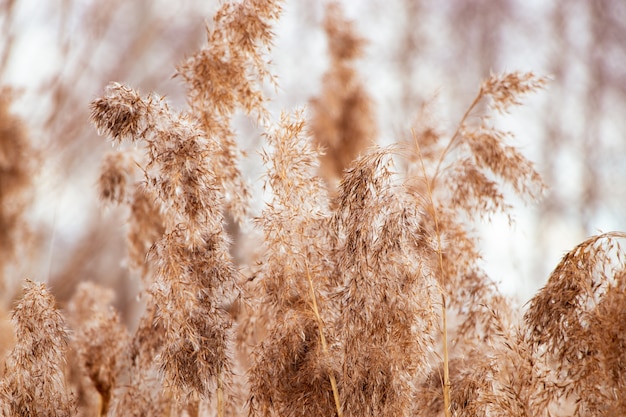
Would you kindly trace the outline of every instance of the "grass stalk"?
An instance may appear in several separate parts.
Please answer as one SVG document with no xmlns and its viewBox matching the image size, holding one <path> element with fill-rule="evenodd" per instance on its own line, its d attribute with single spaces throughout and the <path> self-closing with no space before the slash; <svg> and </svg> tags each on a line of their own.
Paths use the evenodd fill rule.
<svg viewBox="0 0 626 417">
<path fill-rule="evenodd" d="M 108 408 L 109 403 L 108 399 L 105 399 L 104 394 L 103 396 L 100 392 L 99 397 L 98 417 L 102 417 L 106 416 Z"/>
<path fill-rule="evenodd" d="M 224 415 L 224 403 L 223 382 L 223 378 L 221 372 L 220 372 L 217 379 L 217 416 L 219 417 L 223 417 Z"/>
<path fill-rule="evenodd" d="M 434 189 L 436 181 L 441 171 L 441 166 L 445 158 L 450 151 L 456 144 L 463 128 L 465 125 L 467 120 L 474 109 L 483 97 L 484 95 L 482 87 L 481 89 L 473 101 L 464 114 L 456 129 L 445 148 L 442 152 L 439 158 L 431 181 L 426 183 L 429 189 L 430 190 Z M 420 161 L 422 165 L 424 169 L 424 164 L 420 153 Z M 417 140 L 415 140 L 415 141 L 417 145 Z M 419 144 L 418 146 L 418 152 L 419 150 Z"/>
<path fill-rule="evenodd" d="M 310 288 L 312 306 L 318 325 L 322 349 L 325 355 L 329 355 L 326 339 L 323 331 L 324 325 L 318 309 L 315 290 L 311 276 L 308 267 L 305 262 L 306 273 Z M 336 379 L 332 371 L 329 372 L 329 376 L 338 417 L 343 417 L 339 396 Z"/>
<path fill-rule="evenodd" d="M 444 407 L 445 417 L 451 417 L 450 387 L 451 387 L 449 372 L 449 355 L 447 329 L 447 307 L 445 290 L 444 286 L 445 280 L 445 274 L 443 264 L 443 257 L 441 247 L 441 236 L 438 218 L 433 199 L 432 190 L 435 178 L 434 175 L 432 184 L 428 179 L 419 143 L 414 132 L 413 133 L 414 141 L 419 159 L 422 172 L 427 189 L 428 203 L 434 222 L 437 241 L 437 249 L 436 249 L 441 277 L 441 281 L 439 285 L 439 289 L 441 296 L 442 329 L 441 329 L 443 345 L 443 387 Z M 437 166 L 438 170 L 444 155 L 451 147 L 454 139 L 457 135 L 459 130 L 457 131 L 446 148 Z M 470 112 L 482 95 L 480 93 L 464 116 L 463 121 L 466 119 Z"/>
</svg>

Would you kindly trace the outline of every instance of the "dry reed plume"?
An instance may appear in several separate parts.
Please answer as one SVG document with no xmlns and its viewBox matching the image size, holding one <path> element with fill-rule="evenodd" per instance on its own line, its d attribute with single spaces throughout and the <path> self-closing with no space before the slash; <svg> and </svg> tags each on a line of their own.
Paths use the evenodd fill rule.
<svg viewBox="0 0 626 417">
<path fill-rule="evenodd" d="M 5 363 L 5 375 L 0 385 L 0 410 L 4 416 L 72 416 L 75 412 L 75 400 L 67 388 L 65 378 L 65 367 L 68 333 L 63 317 L 55 305 L 55 300 L 43 284 L 27 281 L 22 298 L 14 309 L 12 315 L 12 320 L 15 329 L 17 342 L 7 357 Z"/>
<path fill-rule="evenodd" d="M 321 174 L 333 191 L 336 187 L 343 173 L 360 153 L 373 144 L 377 135 L 372 102 L 358 76 L 355 60 L 362 57 L 365 41 L 356 34 L 352 22 L 344 18 L 339 4 L 329 3 L 323 24 L 328 40 L 328 48 L 332 64 L 322 80 L 322 90 L 320 96 L 311 100 L 311 112 L 310 131 L 315 142 L 325 150 L 320 157 Z"/>
<path fill-rule="evenodd" d="M 276 122 L 267 108 L 263 82 L 275 83 L 268 64 L 273 23 L 280 15 L 279 1 L 246 0 L 221 5 L 207 31 L 207 45 L 177 66 L 176 74 L 187 86 L 188 107 L 177 111 L 158 93 L 143 94 L 130 86 L 113 81 L 91 105 L 91 121 L 117 148 L 105 156 L 97 184 L 102 201 L 126 208 L 129 268 L 140 273 L 145 309 L 135 330 L 126 329 L 114 307 L 115 292 L 87 282 L 80 284 L 69 303 L 60 310 L 46 286 L 29 281 L 11 316 L 15 343 L 0 346 L 0 355 L 7 354 L 0 377 L 0 411 L 3 416 L 286 416 L 505 416 L 626 415 L 626 295 L 626 270 L 620 245 L 626 234 L 615 232 L 591 237 L 566 255 L 524 311 L 502 295 L 482 267 L 475 222 L 501 212 L 512 217 L 508 196 L 512 193 L 528 200 L 539 198 L 545 186 L 532 164 L 512 143 L 512 136 L 496 126 L 492 119 L 510 112 L 526 95 L 544 87 L 545 80 L 532 73 L 493 74 L 482 85 L 459 123 L 450 130 L 419 118 L 408 141 L 385 147 L 376 146 L 373 107 L 354 63 L 365 45 L 336 4 L 330 5 L 324 23 L 332 59 L 319 96 L 312 101 L 310 123 L 302 110 L 283 112 Z M 252 117 L 263 131 L 266 201 L 259 215 L 252 219 L 249 208 L 250 186 L 244 180 L 233 117 L 240 112 Z M 4 210 L 10 184 L 22 188 L 28 175 L 6 164 L 13 161 L 4 136 L 22 137 L 2 100 L 0 108 L 0 199 Z M 246 238 L 259 243 L 240 268 L 234 264 L 225 217 L 256 225 Z M 13 252 L 16 237 L 10 227 L 2 228 L 1 254 Z M 0 222 L 14 225 L 16 213 L 1 211 Z"/>
</svg>

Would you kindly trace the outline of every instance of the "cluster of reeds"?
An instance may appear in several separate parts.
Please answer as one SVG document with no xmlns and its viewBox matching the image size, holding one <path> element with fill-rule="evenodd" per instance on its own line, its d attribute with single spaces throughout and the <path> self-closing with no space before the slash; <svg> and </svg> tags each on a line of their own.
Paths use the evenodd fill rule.
<svg viewBox="0 0 626 417">
<path fill-rule="evenodd" d="M 364 43 L 336 5 L 330 6 L 325 24 L 332 60 L 320 96 L 313 100 L 309 117 L 303 110 L 284 112 L 276 122 L 266 109 L 263 81 L 274 82 L 266 59 L 272 40 L 272 24 L 281 14 L 278 0 L 246 0 L 222 5 L 207 32 L 207 45 L 177 67 L 177 75 L 187 84 L 188 108 L 176 111 L 158 94 L 141 94 L 130 86 L 112 82 L 102 97 L 91 102 L 91 118 L 97 130 L 118 148 L 105 157 L 98 185 L 102 200 L 127 207 L 128 265 L 141 272 L 145 309 L 136 329 L 129 332 L 112 306 L 114 292 L 93 284 L 81 283 L 70 303 L 61 311 L 46 286 L 28 280 L 11 316 L 16 341 L 6 348 L 5 366 L 0 374 L 0 413 L 7 416 L 68 415 L 165 416 L 244 415 L 257 416 L 463 416 L 618 415 L 626 413 L 626 271 L 619 244 L 626 234 L 614 232 L 592 237 L 567 254 L 524 312 L 503 296 L 481 267 L 475 223 L 496 213 L 509 213 L 508 193 L 535 200 L 545 187 L 533 166 L 511 142 L 512 136 L 493 125 L 494 113 L 506 113 L 527 94 L 543 87 L 545 80 L 531 73 L 495 74 L 483 83 L 459 124 L 449 131 L 422 117 L 412 130 L 411 140 L 386 147 L 375 146 L 374 109 L 354 64 Z M 248 234 L 255 247 L 242 266 L 235 263 L 226 226 L 227 216 L 243 224 L 250 220 L 250 185 L 244 181 L 232 118 L 238 111 L 252 116 L 264 132 L 265 187 L 270 196 Z M 0 198 L 5 208 L 5 180 L 20 187 L 23 175 L 10 166 L 8 132 L 0 135 Z M 2 253 L 16 245 L 10 228 L 2 229 Z M 3 101 L 0 116 L 3 130 L 14 124 Z M 14 224 L 14 215 L 1 212 L 0 224 Z"/>
</svg>

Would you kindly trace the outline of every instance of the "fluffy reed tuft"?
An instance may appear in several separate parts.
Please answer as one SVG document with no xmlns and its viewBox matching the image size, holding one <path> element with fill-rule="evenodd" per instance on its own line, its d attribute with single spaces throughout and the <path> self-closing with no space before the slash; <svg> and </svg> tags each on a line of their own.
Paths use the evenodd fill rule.
<svg viewBox="0 0 626 417">
<path fill-rule="evenodd" d="M 626 237 L 625 233 L 612 232 L 591 237 L 566 254 L 552 273 L 545 287 L 531 300 L 524 318 L 526 326 L 525 340 L 535 353 L 541 366 L 549 368 L 546 377 L 551 382 L 546 389 L 537 393 L 540 403 L 548 405 L 556 399 L 563 398 L 575 402 L 575 413 L 583 415 L 619 415 L 626 412 L 625 349 L 626 345 L 624 311 L 626 266 L 620 244 Z"/>
<path fill-rule="evenodd" d="M 268 49 L 271 41 L 271 22 L 281 10 L 275 1 L 248 1 L 239 4 L 225 3 L 215 15 L 213 28 L 207 30 L 208 45 L 180 65 L 177 74 L 188 84 L 189 113 L 173 113 L 162 98 L 155 95 L 142 97 L 131 88 L 118 84 L 111 85 L 106 96 L 92 102 L 92 119 L 97 128 L 118 143 L 123 139 L 144 143 L 146 149 L 145 162 L 141 164 L 145 179 L 145 191 L 134 191 L 131 217 L 156 211 L 161 217 L 151 225 L 133 228 L 131 240 L 135 258 L 153 241 L 149 254 L 156 278 L 150 289 L 150 297 L 156 308 L 150 310 L 150 317 L 158 319 L 163 329 L 157 359 L 164 374 L 164 385 L 174 394 L 174 398 L 193 403 L 218 393 L 218 413 L 223 413 L 223 393 L 232 379 L 231 332 L 232 321 L 226 308 L 238 292 L 235 271 L 229 251 L 229 240 L 224 231 L 224 213 L 229 212 L 240 221 L 245 221 L 248 191 L 237 166 L 238 149 L 229 122 L 236 109 L 255 114 L 259 121 L 267 118 L 259 83 L 269 76 L 263 56 L 263 49 Z M 113 175 L 103 176 L 105 193 L 120 199 L 118 190 L 125 177 L 123 169 L 110 169 Z M 154 205 L 147 198 L 154 195 Z"/>
<path fill-rule="evenodd" d="M 177 67 L 177 74 L 187 83 L 190 110 L 203 130 L 207 135 L 220 143 L 215 155 L 216 179 L 225 197 L 225 207 L 239 223 L 245 221 L 249 196 L 248 186 L 243 180 L 237 164 L 241 153 L 235 138 L 235 134 L 230 125 L 231 119 L 238 108 L 247 114 L 255 116 L 258 121 L 268 121 L 268 115 L 265 105 L 265 100 L 261 87 L 264 80 L 274 81 L 266 60 L 266 54 L 270 49 L 273 36 L 271 23 L 279 17 L 281 9 L 279 0 L 248 0 L 239 3 L 225 2 L 213 17 L 213 28 L 207 30 L 207 45 Z"/>
<path fill-rule="evenodd" d="M 389 150 L 375 149 L 357 160 L 344 177 L 339 187 L 333 224 L 337 260 L 335 274 L 340 279 L 337 294 L 341 302 L 337 328 L 344 359 L 340 387 L 345 416 L 374 415 L 410 415 L 413 398 L 416 394 L 414 379 L 428 371 L 428 362 L 424 360 L 433 351 L 436 313 L 433 307 L 433 296 L 436 282 L 432 273 L 433 247 L 421 238 L 423 231 L 421 209 L 404 189 L 394 185 L 390 168 Z"/>
<path fill-rule="evenodd" d="M 336 357 L 327 348 L 325 340 L 328 336 L 327 320 L 316 320 L 316 313 L 328 320 L 326 290 L 332 269 L 329 259 L 324 256 L 328 241 L 326 227 L 329 218 L 327 194 L 320 178 L 315 176 L 318 154 L 313 150 L 304 133 L 304 123 L 301 112 L 293 116 L 283 114 L 279 125 L 265 135 L 271 151 L 263 152 L 263 158 L 268 167 L 266 185 L 271 188 L 274 196 L 257 221 L 263 231 L 266 245 L 258 275 L 262 290 L 260 301 L 270 310 L 265 313 L 267 334 L 255 353 L 249 374 L 250 388 L 250 414 L 254 416 L 279 416 L 334 415 L 337 405 L 333 400 L 333 382 L 336 371 Z"/>
<path fill-rule="evenodd" d="M 114 389 L 125 365 L 123 359 L 129 344 L 129 336 L 127 331 L 120 321 L 120 317 L 113 309 L 111 305 L 114 298 L 113 291 L 104 289 L 93 283 L 83 282 L 78 287 L 68 307 L 67 313 L 71 320 L 75 331 L 72 337 L 72 344 L 76 351 L 81 369 L 86 374 L 99 395 L 99 404 L 98 415 L 103 416 L 107 414 L 111 404 Z"/>
<path fill-rule="evenodd" d="M 147 188 L 157 197 L 164 220 L 165 233 L 151 248 L 157 275 L 151 294 L 157 307 L 157 314 L 165 329 L 163 349 L 158 358 L 167 380 L 177 394 L 207 397 L 227 378 L 229 373 L 228 334 L 230 323 L 227 313 L 220 308 L 220 301 L 234 290 L 234 271 L 228 250 L 228 241 L 224 233 L 221 198 L 215 177 L 209 165 L 210 157 L 216 154 L 217 144 L 206 137 L 200 127 L 188 115 L 171 113 L 163 99 L 155 96 L 141 98 L 133 89 L 113 83 L 106 98 L 96 100 L 92 106 L 94 123 L 116 141 L 126 138 L 136 142 L 142 140 L 146 146 L 146 163 L 144 170 Z"/>
<path fill-rule="evenodd" d="M 15 329 L 17 343 L 6 358 L 4 379 L 0 383 L 0 409 L 2 415 L 22 417 L 32 416 L 69 417 L 75 414 L 75 402 L 66 385 L 65 374 L 66 353 L 68 344 L 68 334 L 63 317 L 56 307 L 54 298 L 43 284 L 27 280 L 22 298 L 12 312 L 12 321 Z"/>
<path fill-rule="evenodd" d="M 315 142 L 325 150 L 320 159 L 321 164 L 320 171 L 327 184 L 334 190 L 338 184 L 345 169 L 349 168 L 353 160 L 368 147 L 374 144 L 377 133 L 372 101 L 358 75 L 355 62 L 363 53 L 365 41 L 356 34 L 354 23 L 345 18 L 338 3 L 330 3 L 327 8 L 324 23 L 324 28 L 327 35 L 331 62 L 328 70 L 322 79 L 322 90 L 319 96 L 311 100 L 311 119 L 309 127 Z"/>
</svg>

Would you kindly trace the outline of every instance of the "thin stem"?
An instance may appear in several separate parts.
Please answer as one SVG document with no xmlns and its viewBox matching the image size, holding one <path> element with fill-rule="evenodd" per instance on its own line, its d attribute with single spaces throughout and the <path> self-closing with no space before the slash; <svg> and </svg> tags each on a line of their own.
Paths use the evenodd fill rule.
<svg viewBox="0 0 626 417">
<path fill-rule="evenodd" d="M 107 412 L 108 406 L 108 401 L 106 401 L 104 397 L 100 392 L 99 399 L 99 409 L 98 416 L 101 417 L 105 416 Z"/>
<path fill-rule="evenodd" d="M 325 355 L 329 355 L 329 353 L 325 337 L 323 331 L 323 322 L 319 313 L 316 299 L 316 295 L 313 283 L 308 267 L 305 262 L 306 275 L 309 283 L 312 303 L 313 311 L 317 320 L 321 343 L 323 351 Z M 331 370 L 329 373 L 329 377 L 331 384 L 334 399 L 337 413 L 338 417 L 343 417 L 336 380 L 334 375 Z"/>
<path fill-rule="evenodd" d="M 424 177 L 427 182 L 429 189 L 434 189 L 436 181 L 440 173 L 441 166 L 445 158 L 450 151 L 458 143 L 458 139 L 461 135 L 460 136 L 461 131 L 465 125 L 466 121 L 475 107 L 479 103 L 483 96 L 483 90 L 482 87 L 474 100 L 468 108 L 464 114 L 455 131 L 451 138 L 446 147 L 442 152 L 436 166 L 436 168 L 430 183 L 428 183 L 424 169 Z M 421 161 L 423 170 L 424 168 L 423 161 Z M 420 153 L 420 160 L 421 158 L 421 151 Z"/>
<path fill-rule="evenodd" d="M 443 359 L 444 383 L 443 389 L 444 399 L 444 412 L 446 417 L 451 417 L 451 406 L 450 391 L 451 385 L 449 373 L 449 356 L 447 330 L 447 315 L 445 294 L 443 290 L 441 291 L 442 305 L 442 319 Z"/>
<path fill-rule="evenodd" d="M 414 134 L 414 140 L 426 186 L 429 203 L 429 207 L 434 221 L 437 240 L 437 252 L 441 277 L 441 281 L 439 287 L 442 303 L 442 325 L 443 355 L 443 365 L 444 379 L 443 383 L 444 411 L 446 417 L 451 417 L 451 409 L 450 390 L 451 386 L 449 374 L 449 355 L 447 329 L 447 309 L 445 293 L 445 273 L 443 263 L 443 257 L 441 247 L 441 236 L 438 218 L 433 199 L 432 188 L 434 184 L 435 176 L 431 184 L 428 179 L 419 143 Z M 444 151 L 437 167 L 436 175 L 438 172 L 439 166 L 445 154 L 451 147 L 454 139 L 458 134 L 460 128 L 469 114 L 471 108 L 475 106 L 482 94 L 479 95 L 465 115 L 457 131 Z"/>
<path fill-rule="evenodd" d="M 222 375 L 221 370 L 218 375 L 217 382 L 218 386 L 217 387 L 217 416 L 219 417 L 223 417 L 224 415 L 224 401 L 223 386 Z"/>
</svg>

